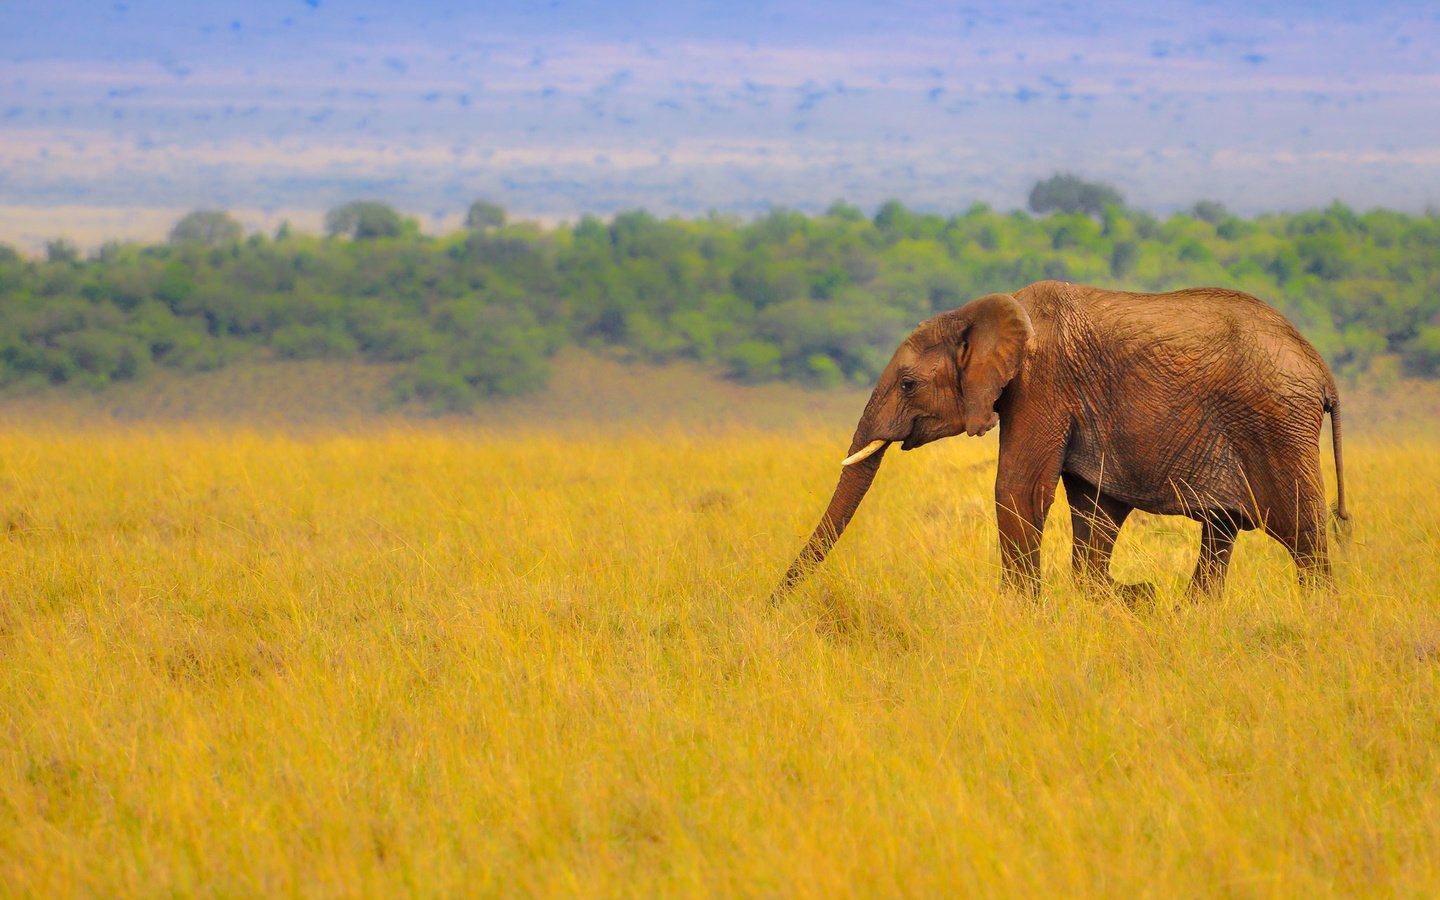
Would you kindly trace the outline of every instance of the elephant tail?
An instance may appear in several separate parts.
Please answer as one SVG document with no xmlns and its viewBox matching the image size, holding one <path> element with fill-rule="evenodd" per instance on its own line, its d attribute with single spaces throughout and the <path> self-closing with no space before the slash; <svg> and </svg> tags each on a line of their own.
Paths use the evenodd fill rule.
<svg viewBox="0 0 1440 900">
<path fill-rule="evenodd" d="M 1332 433 L 1332 444 L 1336 476 L 1337 496 L 1332 512 L 1336 521 L 1337 536 L 1343 538 L 1349 535 L 1351 517 L 1347 510 L 1346 506 L 1341 435 L 1341 422 L 1339 396 L 1333 394 L 1326 399 L 1325 411 L 1329 413 Z"/>
</svg>

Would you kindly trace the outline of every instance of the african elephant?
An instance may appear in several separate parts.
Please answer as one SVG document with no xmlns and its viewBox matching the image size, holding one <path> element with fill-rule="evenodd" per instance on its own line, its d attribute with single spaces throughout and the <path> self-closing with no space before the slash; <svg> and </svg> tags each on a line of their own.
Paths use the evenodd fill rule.
<svg viewBox="0 0 1440 900">
<path fill-rule="evenodd" d="M 1033 594 L 1039 592 L 1041 532 L 1059 481 L 1064 483 L 1074 522 L 1073 569 L 1082 585 L 1149 594 L 1149 585 L 1120 585 L 1109 578 L 1109 560 L 1119 530 L 1131 510 L 1191 517 L 1202 524 L 1199 558 L 1188 586 L 1192 595 L 1220 594 L 1238 530 L 1261 528 L 1291 551 L 1305 583 L 1331 583 L 1319 442 L 1324 413 L 1330 413 L 1337 482 L 1336 517 L 1347 520 L 1341 457 L 1341 426 L 1337 385 L 1320 355 L 1282 315 L 1251 295 L 1212 287 L 1145 295 L 1044 280 L 1011 294 L 991 294 L 923 322 L 901 344 L 880 376 L 860 418 L 837 485 L 822 519 L 775 591 L 777 600 L 819 564 L 846 527 L 867 491 L 891 442 L 906 450 L 962 433 L 977 437 L 1000 425 L 995 498 L 1005 587 Z"/>
</svg>

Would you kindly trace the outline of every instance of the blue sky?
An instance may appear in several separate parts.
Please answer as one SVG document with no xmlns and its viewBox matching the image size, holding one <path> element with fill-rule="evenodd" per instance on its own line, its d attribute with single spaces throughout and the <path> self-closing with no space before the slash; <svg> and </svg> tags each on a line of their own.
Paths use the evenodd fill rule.
<svg viewBox="0 0 1440 900">
<path fill-rule="evenodd" d="M 987 3 L 962 5 L 909 2 L 481 3 L 261 0 L 257 2 L 10 0 L 0 3 L 0 240 L 34 241 L 43 229 L 92 217 L 118 230 L 142 230 L 191 207 L 230 207 L 252 222 L 314 215 L 346 199 L 379 197 L 439 228 L 482 196 L 520 215 L 557 220 L 642 206 L 660 214 L 749 213 L 779 204 L 817 211 L 840 197 L 870 208 L 892 196 L 920 208 L 955 212 L 978 200 L 1003 208 L 1022 206 L 1030 183 L 1060 169 L 1112 182 L 1135 204 L 1163 213 L 1209 197 L 1243 212 L 1315 207 L 1337 198 L 1358 207 L 1389 206 L 1415 211 L 1440 204 L 1440 4 L 1416 2 Z"/>
</svg>

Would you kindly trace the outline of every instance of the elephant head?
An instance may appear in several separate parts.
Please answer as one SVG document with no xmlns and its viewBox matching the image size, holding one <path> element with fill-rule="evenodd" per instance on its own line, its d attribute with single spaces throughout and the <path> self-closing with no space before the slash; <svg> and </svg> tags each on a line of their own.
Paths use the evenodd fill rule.
<svg viewBox="0 0 1440 900">
<path fill-rule="evenodd" d="M 819 524 L 775 590 L 771 600 L 777 600 L 821 562 L 846 527 L 869 488 L 889 443 L 899 442 L 906 451 L 938 439 L 965 433 L 974 437 L 986 433 L 998 423 L 995 405 L 1004 387 L 1019 373 L 1034 331 L 1029 317 L 1012 295 L 995 293 L 921 323 L 901 344 L 879 378 L 859 420 L 836 488 Z"/>
</svg>

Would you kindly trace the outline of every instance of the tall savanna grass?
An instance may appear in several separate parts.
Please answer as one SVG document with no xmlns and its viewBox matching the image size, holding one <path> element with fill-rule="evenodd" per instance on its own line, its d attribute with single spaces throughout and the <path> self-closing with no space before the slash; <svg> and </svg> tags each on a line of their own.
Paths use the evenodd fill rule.
<svg viewBox="0 0 1440 900">
<path fill-rule="evenodd" d="M 1120 578 L 1159 581 L 1160 602 L 1145 610 L 1076 592 L 1068 578 L 1068 514 L 1053 510 L 1045 543 L 1046 591 L 1039 603 L 1000 594 L 991 499 L 994 441 L 958 439 L 888 458 L 855 523 L 819 574 L 776 609 L 765 598 L 827 501 L 849 434 L 818 428 L 801 435 L 742 430 L 557 435 L 444 426 L 288 435 L 232 427 L 26 428 L 0 438 L 0 892 L 35 895 L 234 894 L 1009 895 L 1435 895 L 1440 880 L 1440 442 L 1349 439 L 1346 449 L 1354 535 L 1336 554 L 1337 592 L 1304 594 L 1281 547 L 1252 533 L 1240 538 L 1225 599 L 1191 605 L 1180 596 L 1199 538 L 1192 522 L 1141 516 L 1128 525 L 1115 559 Z"/>
</svg>

